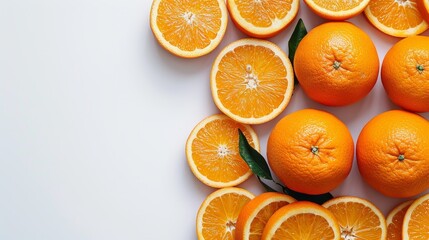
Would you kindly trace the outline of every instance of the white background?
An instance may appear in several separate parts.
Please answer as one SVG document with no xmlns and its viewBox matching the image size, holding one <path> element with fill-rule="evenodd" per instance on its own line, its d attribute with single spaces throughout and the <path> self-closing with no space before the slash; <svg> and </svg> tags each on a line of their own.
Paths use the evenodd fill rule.
<svg viewBox="0 0 429 240">
<path fill-rule="evenodd" d="M 195 239 L 195 216 L 200 203 L 213 189 L 202 184 L 191 173 L 186 162 L 184 146 L 189 133 L 200 120 L 219 111 L 212 102 L 209 84 L 209 74 L 212 62 L 223 46 L 243 36 L 230 21 L 223 43 L 209 55 L 193 60 L 180 59 L 163 50 L 156 42 L 149 27 L 150 0 L 75 0 L 71 1 L 39 0 L 5 0 L 0 2 L 0 239 L 10 240 L 125 239 Z M 333 113 L 347 124 L 355 140 L 364 124 L 375 115 L 386 110 L 396 108 L 387 98 L 379 80 L 371 93 L 361 101 L 351 106 L 334 108 L 322 106 L 308 99 L 299 87 L 282 116 L 302 108 L 323 109 Z M 404 200 L 384 197 L 363 183 L 355 163 L 352 172 L 340 187 L 333 191 L 334 195 L 354 195 L 364 197 L 374 202 L 385 214 L 396 204 Z M 385 35 L 373 28 L 362 15 L 350 20 L 368 33 L 377 46 L 381 62 L 385 53 L 398 39 Z M 309 29 L 325 21 L 315 15 L 301 2 L 300 15 Z M 254 127 L 260 138 L 264 157 L 267 137 L 279 117 L 270 122 Z M 286 50 L 287 43 L 298 17 L 290 27 L 271 40 Z M 241 185 L 256 194 L 264 191 L 254 177 Z"/>
</svg>

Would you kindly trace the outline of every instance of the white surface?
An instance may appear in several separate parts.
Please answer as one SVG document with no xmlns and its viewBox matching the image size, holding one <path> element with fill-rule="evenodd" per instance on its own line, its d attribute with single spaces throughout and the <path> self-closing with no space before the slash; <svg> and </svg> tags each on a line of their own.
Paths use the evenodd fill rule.
<svg viewBox="0 0 429 240">
<path fill-rule="evenodd" d="M 222 47 L 234 40 L 244 37 L 230 21 L 227 33 L 220 47 L 207 56 L 192 60 L 180 59 L 168 53 L 156 43 L 149 26 L 150 0 L 84 0 L 66 1 L 44 0 L 21 0 L 17 1 L 1 1 L 0 6 L 0 239 L 14 240 L 29 239 L 35 240 L 100 239 L 195 239 L 195 215 L 201 202 L 213 189 L 205 186 L 194 178 L 187 165 L 184 152 L 185 141 L 190 131 L 201 119 L 218 111 L 212 102 L 209 85 L 209 74 L 212 62 Z M 283 115 L 302 108 L 325 109 L 335 114 L 347 124 L 355 140 L 364 124 L 376 114 L 396 107 L 390 103 L 379 81 L 370 95 L 352 106 L 337 108 L 324 107 L 309 100 L 298 87 Z M 404 200 L 383 197 L 363 183 L 354 164 L 352 172 L 343 185 L 334 191 L 334 195 L 356 195 L 370 199 L 386 213 L 393 205 Z M 389 46 L 399 40 L 378 32 L 361 15 L 350 20 L 367 32 L 376 43 L 381 61 Z M 308 30 L 325 21 L 310 12 L 302 3 L 299 16 L 303 18 Z M 260 137 L 264 157 L 267 136 L 279 117 L 270 122 L 254 127 Z M 271 40 L 285 49 L 297 18 L 289 28 Z M 253 177 L 241 186 L 257 194 L 263 190 Z"/>
</svg>

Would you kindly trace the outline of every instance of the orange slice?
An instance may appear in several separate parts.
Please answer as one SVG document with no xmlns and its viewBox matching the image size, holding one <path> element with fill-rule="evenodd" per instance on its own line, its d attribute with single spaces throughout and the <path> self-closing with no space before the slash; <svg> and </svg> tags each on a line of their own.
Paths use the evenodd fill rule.
<svg viewBox="0 0 429 240">
<path fill-rule="evenodd" d="M 238 130 L 240 128 L 251 146 L 259 151 L 259 141 L 257 135 L 251 127 L 237 122 L 222 114 L 217 114 L 206 118 L 196 125 L 189 136 L 186 145 L 186 154 L 189 167 L 195 176 L 202 182 L 209 186 L 217 188 L 233 186 L 237 185 L 243 182 L 251 176 L 252 172 L 239 153 L 239 137 Z"/>
<path fill-rule="evenodd" d="M 238 122 L 250 124 L 258 124 L 266 122 L 278 116 L 286 107 L 292 95 L 294 84 L 294 79 L 292 66 L 287 56 L 278 46 L 273 43 L 268 41 L 248 38 L 236 41 L 225 47 L 214 61 L 211 73 L 211 89 L 214 102 L 221 111 Z"/>
<path fill-rule="evenodd" d="M 251 240 L 260 239 L 262 235 L 263 230 L 267 222 L 272 215 L 280 208 L 288 204 L 297 201 L 290 196 L 279 193 L 271 192 L 266 192 L 256 197 L 246 204 L 242 209 L 237 221 L 236 228 L 236 240 Z"/>
<path fill-rule="evenodd" d="M 262 235 L 262 240 L 306 239 L 307 240 L 319 240 L 323 239 L 336 240 L 340 240 L 339 226 L 333 214 L 326 209 L 314 203 L 304 201 L 300 201 L 285 206 L 276 211 L 268 221 Z"/>
<path fill-rule="evenodd" d="M 210 194 L 203 202 L 198 211 L 196 221 L 196 227 L 197 235 L 199 240 L 217 240 L 221 239 L 226 240 L 233 240 L 235 235 L 235 225 L 239 214 L 243 206 L 251 200 L 254 196 L 253 194 L 244 189 L 232 187 L 220 189 Z"/>
<path fill-rule="evenodd" d="M 417 199 L 411 204 L 406 213 L 404 218 L 403 227 L 403 240 L 425 240 L 429 239 L 429 194 L 427 194 Z"/>
<path fill-rule="evenodd" d="M 417 5 L 420 12 L 427 23 L 429 23 L 429 0 L 417 0 Z"/>
<path fill-rule="evenodd" d="M 153 33 L 161 46 L 170 52 L 178 56 L 186 58 L 195 58 L 210 53 L 221 41 L 225 33 L 227 25 L 227 9 L 224 0 L 197 0 L 193 1 L 185 0 L 153 0 L 150 16 L 150 25 Z"/>
<path fill-rule="evenodd" d="M 402 230 L 404 217 L 410 205 L 412 204 L 413 200 L 412 200 L 401 203 L 393 209 L 391 211 L 386 219 L 387 229 L 387 239 L 392 240 L 402 240 Z"/>
<path fill-rule="evenodd" d="M 326 202 L 322 205 L 333 213 L 338 221 L 340 228 L 342 239 L 362 239 L 381 240 L 385 240 L 387 233 L 386 224 L 384 216 L 377 207 L 367 200 L 356 197 L 345 197 L 337 197 Z"/>
<path fill-rule="evenodd" d="M 332 20 L 345 20 L 355 16 L 359 14 L 364 11 L 370 0 L 356 0 L 352 1 L 348 0 L 304 0 L 304 1 L 312 11 L 321 17 Z"/>
<path fill-rule="evenodd" d="M 416 0 L 379 0 L 375 1 L 370 1 L 364 12 L 370 23 L 381 31 L 389 35 L 397 37 L 405 37 L 419 34 L 425 31 L 429 26 L 423 19 L 421 14 L 417 8 L 416 4 Z"/>
<path fill-rule="evenodd" d="M 287 27 L 293 20 L 297 14 L 299 7 L 299 0 L 227 0 L 227 6 L 232 19 L 236 26 L 245 33 L 254 37 L 266 38 L 274 36 Z"/>
</svg>

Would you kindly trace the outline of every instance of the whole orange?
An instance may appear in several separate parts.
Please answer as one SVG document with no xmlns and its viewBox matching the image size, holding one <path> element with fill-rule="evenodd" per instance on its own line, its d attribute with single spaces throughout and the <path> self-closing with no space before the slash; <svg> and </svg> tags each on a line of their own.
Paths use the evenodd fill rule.
<svg viewBox="0 0 429 240">
<path fill-rule="evenodd" d="M 429 186 L 429 122 L 422 117 L 416 114 L 400 110 L 392 110 L 380 114 L 369 121 L 362 130 L 358 138 L 357 145 L 357 161 L 360 173 L 366 182 L 371 186 L 386 196 L 402 198 L 414 196 L 426 190 Z"/>
<path fill-rule="evenodd" d="M 297 48 L 294 60 L 294 70 L 300 84 L 306 94 L 313 100 L 326 105 L 335 106 L 342 106 L 354 103 L 366 96 L 371 90 L 375 84 L 378 77 L 379 65 L 379 61 L 376 49 L 372 41 L 367 34 L 351 23 L 345 22 L 330 22 L 318 26 L 311 30 L 302 40 Z"/>
<path fill-rule="evenodd" d="M 382 64 L 381 73 L 381 77 L 383 85 L 389 97 L 394 103 L 403 108 L 410 111 L 421 112 L 425 112 L 429 111 L 429 37 L 425 36 L 412 36 L 404 39 L 396 43 L 386 54 Z"/>
<path fill-rule="evenodd" d="M 286 116 L 277 123 L 270 134 L 267 145 L 267 154 L 268 162 L 272 170 L 285 185 L 291 189 L 300 192 L 310 194 L 320 194 L 328 192 L 337 187 L 348 175 L 351 169 L 354 153 L 354 145 L 352 137 L 346 125 L 333 115 L 323 111 L 311 109 L 306 109 L 297 111 Z"/>
</svg>

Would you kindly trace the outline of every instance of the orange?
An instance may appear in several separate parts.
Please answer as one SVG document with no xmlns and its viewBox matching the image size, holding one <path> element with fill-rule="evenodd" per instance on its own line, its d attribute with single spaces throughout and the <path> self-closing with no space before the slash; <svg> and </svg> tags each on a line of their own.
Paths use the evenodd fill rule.
<svg viewBox="0 0 429 240">
<path fill-rule="evenodd" d="M 302 40 L 297 48 L 294 60 L 294 70 L 301 86 L 308 97 L 322 104 L 333 106 L 342 106 L 354 103 L 366 96 L 371 90 L 375 84 L 378 76 L 379 61 L 376 49 L 373 43 L 367 34 L 351 23 L 345 22 L 330 22 L 318 26 L 311 30 Z"/>
<path fill-rule="evenodd" d="M 370 23 L 379 30 L 389 35 L 397 37 L 405 37 L 419 34 L 425 31 L 429 26 L 423 19 L 421 14 L 417 8 L 416 4 L 416 0 L 379 0 L 375 1 L 370 1 L 364 12 Z"/>
<path fill-rule="evenodd" d="M 380 114 L 369 121 L 364 127 L 360 133 L 357 143 L 357 162 L 359 169 L 361 175 L 368 184 L 386 196 L 401 198 L 414 196 L 422 192 L 429 187 L 429 180 L 428 176 L 429 168 L 429 122 L 419 115 L 400 110 L 392 110 Z"/>
<path fill-rule="evenodd" d="M 388 216 L 386 220 L 387 228 L 387 239 L 392 240 L 402 240 L 402 232 L 404 216 L 405 216 L 406 212 L 411 204 L 412 204 L 413 200 L 409 200 L 400 204 L 393 209 L 391 211 L 388 215 Z"/>
<path fill-rule="evenodd" d="M 413 202 L 408 209 L 405 215 L 403 225 L 403 231 L 402 240 L 416 240 L 425 239 L 423 240 L 429 239 L 429 194 L 426 194 Z"/>
<path fill-rule="evenodd" d="M 333 115 L 327 112 L 311 109 L 305 109 L 297 111 L 286 116 L 277 123 L 270 134 L 267 145 L 267 156 L 269 164 L 272 170 L 285 185 L 291 189 L 300 192 L 308 194 L 321 194 L 331 191 L 344 181 L 351 169 L 354 153 L 354 145 L 352 137 L 346 125 Z"/>
<path fill-rule="evenodd" d="M 239 154 L 238 129 L 242 130 L 250 145 L 257 150 L 259 150 L 259 141 L 257 135 L 250 126 L 238 123 L 223 114 L 215 114 L 203 120 L 197 124 L 190 134 L 186 143 L 186 155 L 189 167 L 193 173 L 200 181 L 209 186 L 217 188 L 233 186 L 240 184 L 251 176 L 252 172 L 248 166 Z"/>
<path fill-rule="evenodd" d="M 410 111 L 423 112 L 429 111 L 429 37 L 423 36 L 412 36 L 404 39 L 396 43 L 386 54 L 382 64 L 381 73 L 382 82 L 388 96 L 394 103 L 403 108 Z"/>
<path fill-rule="evenodd" d="M 196 221 L 196 227 L 197 235 L 199 240 L 217 240 L 222 239 L 227 240 L 231 240 L 235 239 L 235 225 L 239 214 L 244 205 L 248 203 L 254 196 L 253 194 L 244 189 L 232 187 L 229 187 L 220 189 L 210 194 L 202 203 L 198 211 Z"/>
<path fill-rule="evenodd" d="M 226 6 L 224 0 L 197 0 L 193 1 L 187 0 L 153 0 L 150 16 L 150 25 L 154 35 L 161 46 L 170 52 L 178 56 L 186 58 L 195 58 L 209 53 L 219 45 L 225 33 L 227 25 L 228 15 Z"/>
<path fill-rule="evenodd" d="M 259 124 L 269 121 L 279 115 L 286 107 L 290 100 L 293 91 L 294 83 L 294 78 L 292 66 L 286 54 L 275 44 L 265 40 L 251 39 L 249 38 L 236 41 L 225 47 L 214 61 L 211 73 L 211 89 L 214 102 L 221 111 L 233 119 L 239 122 L 249 124 Z"/>
<path fill-rule="evenodd" d="M 269 218 L 280 208 L 288 204 L 297 201 L 290 196 L 279 193 L 271 192 L 266 192 L 256 197 L 246 204 L 242 209 L 238 217 L 236 225 L 236 240 L 256 240 L 261 239 L 262 233 L 265 226 Z"/>
<path fill-rule="evenodd" d="M 340 236 L 339 227 L 336 219 L 330 211 L 312 202 L 300 201 L 285 206 L 276 211 L 268 221 L 262 235 L 262 240 L 306 239 L 307 240 L 319 240 L 323 239 L 336 240 L 341 240 Z"/>
<path fill-rule="evenodd" d="M 264 38 L 272 37 L 276 35 L 288 26 L 296 16 L 299 8 L 299 0 L 265 0 L 261 1 L 249 0 L 227 0 L 227 7 L 231 17 L 236 26 L 242 31 L 248 35 L 253 37 Z"/>
<path fill-rule="evenodd" d="M 346 240 L 355 239 L 387 240 L 386 236 L 387 234 L 385 218 L 379 209 L 369 201 L 361 198 L 348 196 L 338 197 L 330 200 L 324 203 L 323 206 L 333 213 L 337 220 L 340 227 L 341 237 Z"/>
<path fill-rule="evenodd" d="M 357 0 L 353 1 L 343 0 L 304 0 L 304 1 L 312 11 L 321 17 L 332 20 L 343 20 L 348 19 L 357 15 L 364 11 L 370 0 Z"/>
<path fill-rule="evenodd" d="M 429 0 L 416 0 L 418 8 L 424 20 L 428 23 L 429 23 Z"/>
</svg>

